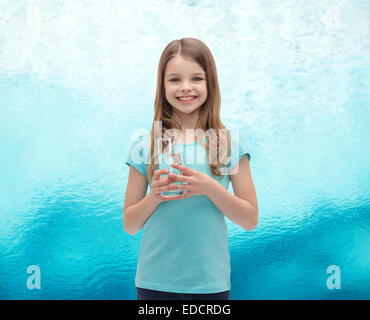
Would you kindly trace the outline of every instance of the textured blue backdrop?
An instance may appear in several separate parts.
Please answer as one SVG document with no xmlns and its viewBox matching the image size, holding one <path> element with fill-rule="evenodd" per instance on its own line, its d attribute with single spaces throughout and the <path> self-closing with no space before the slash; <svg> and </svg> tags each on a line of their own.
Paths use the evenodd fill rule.
<svg viewBox="0 0 370 320">
<path fill-rule="evenodd" d="M 131 133 L 138 128 L 151 129 L 157 66 L 161 52 L 171 40 L 186 37 L 198 38 L 207 44 L 215 57 L 222 96 L 222 119 L 225 125 L 238 128 L 245 138 L 251 151 L 251 167 L 258 197 L 260 218 L 258 227 L 249 233 L 228 221 L 232 274 L 231 299 L 368 299 L 370 290 L 370 218 L 369 59 L 370 55 L 369 2 L 364 0 L 313 1 L 305 2 L 287 1 L 142 1 L 66 2 L 1 0 L 0 17 L 0 299 L 136 299 L 134 280 L 141 235 L 130 236 L 123 231 L 122 212 L 128 169 L 124 164 L 131 142 Z M 31 265 L 39 266 L 41 273 L 41 289 L 28 290 L 26 269 Z M 341 272 L 341 288 L 329 290 L 327 267 L 337 265 Z"/>
</svg>

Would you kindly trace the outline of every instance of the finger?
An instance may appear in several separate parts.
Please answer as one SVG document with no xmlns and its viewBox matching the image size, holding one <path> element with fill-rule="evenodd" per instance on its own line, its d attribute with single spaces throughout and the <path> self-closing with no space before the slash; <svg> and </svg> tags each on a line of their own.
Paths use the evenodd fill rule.
<svg viewBox="0 0 370 320">
<path fill-rule="evenodd" d="M 161 175 L 169 173 L 169 169 L 158 169 L 154 171 L 154 174 L 159 175 Z"/>
<path fill-rule="evenodd" d="M 160 178 L 161 175 L 165 175 L 169 173 L 169 170 L 167 169 L 159 169 L 154 171 L 153 180 L 156 179 L 156 180 Z"/>
<path fill-rule="evenodd" d="M 179 189 L 180 190 L 188 190 L 189 186 L 188 188 L 188 185 L 178 184 L 169 184 L 168 186 L 169 190 Z"/>
<path fill-rule="evenodd" d="M 182 171 L 182 174 L 188 176 L 186 175 L 190 175 L 194 174 L 194 170 L 190 168 L 183 165 L 178 164 L 176 163 L 172 163 L 171 165 L 172 167 L 181 171 Z"/>
<path fill-rule="evenodd" d="M 175 181 L 172 177 L 172 179 L 169 177 L 164 177 L 160 178 L 155 181 L 153 181 L 153 183 L 151 185 L 152 188 L 160 187 L 162 186 L 166 186 L 172 182 L 176 182 Z"/>
<path fill-rule="evenodd" d="M 169 176 L 173 181 L 178 182 L 182 182 L 191 183 L 191 180 L 192 178 L 188 176 L 185 176 L 173 174 L 169 174 Z"/>
<path fill-rule="evenodd" d="M 175 196 L 161 196 L 161 198 L 163 201 L 178 200 L 187 198 L 192 195 L 188 192 L 185 193 L 181 195 Z"/>
<path fill-rule="evenodd" d="M 163 192 L 163 191 L 167 191 L 170 190 L 169 186 L 167 183 L 166 185 L 160 186 L 157 187 L 157 190 Z"/>
</svg>

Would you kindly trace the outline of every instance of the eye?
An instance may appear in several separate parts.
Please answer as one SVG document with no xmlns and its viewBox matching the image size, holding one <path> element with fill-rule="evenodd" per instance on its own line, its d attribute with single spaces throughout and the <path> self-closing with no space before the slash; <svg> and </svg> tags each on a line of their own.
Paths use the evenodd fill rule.
<svg viewBox="0 0 370 320">
<path fill-rule="evenodd" d="M 170 79 L 169 81 L 174 82 L 173 80 L 178 80 L 178 78 L 172 78 L 174 79 Z M 195 77 L 192 79 L 197 79 L 202 80 L 202 78 L 200 77 Z"/>
</svg>

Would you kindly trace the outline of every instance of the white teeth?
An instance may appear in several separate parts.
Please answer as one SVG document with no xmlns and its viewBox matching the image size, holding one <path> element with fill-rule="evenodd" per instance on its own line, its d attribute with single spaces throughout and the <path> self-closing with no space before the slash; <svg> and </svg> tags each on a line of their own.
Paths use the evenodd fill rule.
<svg viewBox="0 0 370 320">
<path fill-rule="evenodd" d="M 179 97 L 179 100 L 192 100 L 196 98 L 197 97 L 188 97 L 184 98 L 186 97 L 182 98 L 184 97 Z"/>
</svg>

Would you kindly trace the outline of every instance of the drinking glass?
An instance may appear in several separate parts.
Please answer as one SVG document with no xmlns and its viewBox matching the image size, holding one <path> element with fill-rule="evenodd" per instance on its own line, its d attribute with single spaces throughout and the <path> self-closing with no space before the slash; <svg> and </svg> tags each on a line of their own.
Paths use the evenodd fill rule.
<svg viewBox="0 0 370 320">
<path fill-rule="evenodd" d="M 158 152 L 159 158 L 159 169 L 168 169 L 170 174 L 182 175 L 182 171 L 171 166 L 174 163 L 182 165 L 183 158 L 182 153 L 183 152 L 174 152 L 172 149 L 171 142 L 169 139 L 169 145 L 168 152 Z M 183 194 L 185 190 L 169 190 L 167 191 L 162 191 L 161 195 L 165 197 L 166 196 L 174 196 L 181 195 Z M 176 181 L 178 182 L 173 182 L 172 184 L 180 185 L 184 184 L 180 181 Z M 164 176 L 168 176 L 167 173 L 166 175 L 162 175 Z"/>
</svg>

